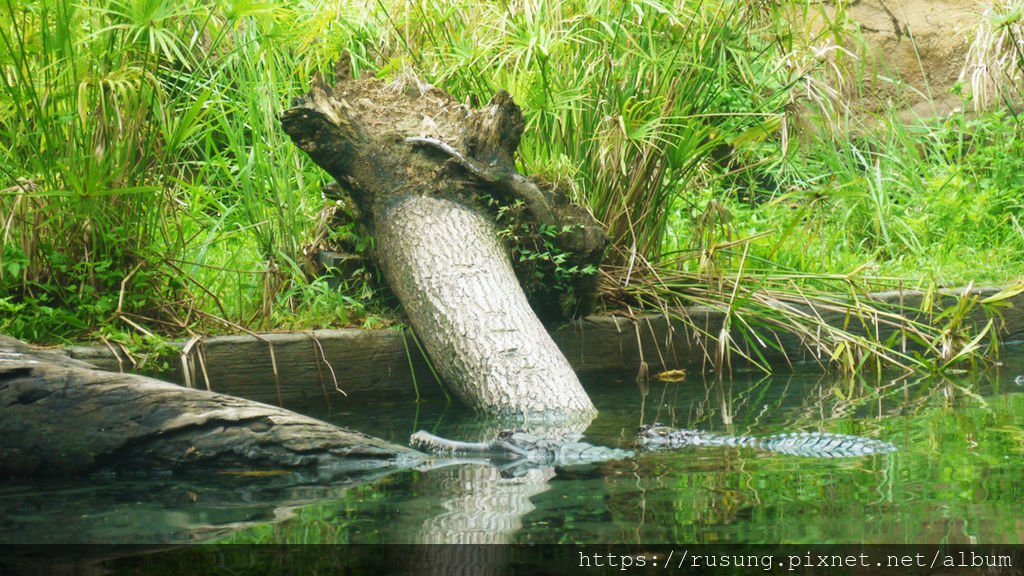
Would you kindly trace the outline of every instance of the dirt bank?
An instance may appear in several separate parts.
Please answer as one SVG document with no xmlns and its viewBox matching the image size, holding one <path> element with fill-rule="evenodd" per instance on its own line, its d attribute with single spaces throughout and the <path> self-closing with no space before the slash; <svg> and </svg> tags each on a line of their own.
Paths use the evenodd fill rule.
<svg viewBox="0 0 1024 576">
<path fill-rule="evenodd" d="M 825 38 L 839 41 L 857 57 L 842 70 L 848 79 L 863 78 L 859 86 L 851 83 L 846 87 L 848 100 L 855 110 L 874 113 L 895 107 L 903 111 L 904 119 L 944 115 L 961 105 L 961 98 L 952 92 L 963 68 L 968 48 L 987 4 L 974 0 L 856 0 L 835 3 L 823 14 L 797 16 L 814 20 L 802 22 L 804 29 L 819 34 L 826 28 L 833 30 Z M 819 36 L 816 44 L 828 41 Z"/>
</svg>

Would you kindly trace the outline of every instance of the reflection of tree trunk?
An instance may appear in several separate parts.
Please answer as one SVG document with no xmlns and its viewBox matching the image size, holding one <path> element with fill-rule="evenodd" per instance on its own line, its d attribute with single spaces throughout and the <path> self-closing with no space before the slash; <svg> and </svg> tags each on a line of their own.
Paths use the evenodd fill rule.
<svg viewBox="0 0 1024 576">
<path fill-rule="evenodd" d="M 517 477 L 503 477 L 499 469 L 493 466 L 462 465 L 432 471 L 425 481 L 431 494 L 442 499 L 443 512 L 424 522 L 417 537 L 417 544 L 509 544 L 522 526 L 522 518 L 534 509 L 531 498 L 549 489 L 548 481 L 555 476 L 554 468 L 534 468 Z M 449 547 L 430 546 L 419 550 L 423 554 L 422 565 L 430 567 L 432 574 L 496 574 L 505 573 L 508 549 L 503 547 L 477 546 Z"/>
<path fill-rule="evenodd" d="M 535 508 L 530 498 L 549 490 L 549 480 L 555 476 L 554 468 L 500 469 L 501 461 L 491 465 L 463 464 L 433 469 L 422 477 L 416 487 L 433 501 L 440 501 L 441 512 L 422 522 L 415 543 L 432 544 L 463 544 L 468 546 L 422 546 L 422 563 L 438 574 L 507 574 L 508 548 L 501 546 L 480 546 L 484 544 L 510 544 L 522 526 L 522 518 Z M 495 438 L 501 429 L 500 423 L 475 421 L 466 423 L 451 431 L 455 437 L 469 441 L 485 441 Z M 546 422 L 531 425 L 533 433 L 558 435 L 581 431 L 587 425 L 581 422 L 567 428 Z M 445 466 L 443 455 L 436 463 Z"/>
<path fill-rule="evenodd" d="M 527 470 L 520 477 L 503 477 L 499 469 L 493 466 L 462 465 L 433 471 L 429 477 L 433 494 L 441 498 L 444 512 L 424 522 L 417 543 L 432 544 L 509 544 L 513 536 L 522 526 L 522 517 L 534 509 L 530 498 L 549 489 L 548 481 L 555 476 L 554 468 L 536 468 Z"/>
</svg>

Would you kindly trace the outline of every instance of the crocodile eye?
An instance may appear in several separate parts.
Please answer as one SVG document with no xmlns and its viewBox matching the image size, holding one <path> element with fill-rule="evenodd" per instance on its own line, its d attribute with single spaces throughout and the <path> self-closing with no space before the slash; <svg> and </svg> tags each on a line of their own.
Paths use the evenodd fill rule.
<svg viewBox="0 0 1024 576">
<path fill-rule="evenodd" d="M 498 439 L 505 440 L 509 439 L 513 436 L 514 432 L 515 431 L 509 430 L 501 430 L 498 435 Z"/>
</svg>

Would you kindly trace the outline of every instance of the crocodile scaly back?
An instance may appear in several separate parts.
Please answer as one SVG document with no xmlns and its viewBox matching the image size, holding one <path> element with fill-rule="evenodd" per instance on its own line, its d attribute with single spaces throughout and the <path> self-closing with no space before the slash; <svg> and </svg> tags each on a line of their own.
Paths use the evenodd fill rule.
<svg viewBox="0 0 1024 576">
<path fill-rule="evenodd" d="M 896 448 L 893 444 L 880 440 L 853 435 L 811 432 L 788 433 L 762 437 L 755 437 L 724 435 L 688 429 L 675 429 L 655 423 L 640 428 L 638 435 L 638 443 L 646 449 L 663 449 L 693 446 L 722 446 L 755 448 L 790 455 L 820 458 L 832 458 L 855 457 L 894 452 Z"/>
<path fill-rule="evenodd" d="M 761 438 L 757 446 L 762 449 L 774 452 L 799 456 L 822 458 L 836 458 L 855 457 L 895 452 L 897 448 L 891 443 L 876 439 L 852 435 L 828 433 L 804 432 L 774 435 Z"/>
</svg>

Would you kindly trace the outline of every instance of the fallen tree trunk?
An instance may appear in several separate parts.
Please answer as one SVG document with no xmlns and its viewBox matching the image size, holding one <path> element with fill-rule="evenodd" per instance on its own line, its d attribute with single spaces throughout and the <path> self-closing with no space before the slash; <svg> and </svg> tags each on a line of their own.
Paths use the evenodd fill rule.
<svg viewBox="0 0 1024 576">
<path fill-rule="evenodd" d="M 481 411 L 500 414 L 589 415 L 594 409 L 572 369 L 529 306 L 490 223 L 484 217 L 456 203 L 446 200 L 426 197 L 407 197 L 390 209 L 378 224 L 376 238 L 380 248 L 379 263 L 439 371 L 460 398 Z"/>
<path fill-rule="evenodd" d="M 480 411 L 500 416 L 541 415 L 543 419 L 588 420 L 597 412 L 568 363 L 534 313 L 516 275 L 509 253 L 542 243 L 546 249 L 560 252 L 574 270 L 597 268 L 606 240 L 600 227 L 586 211 L 563 201 L 555 191 L 545 189 L 515 171 L 514 156 L 524 127 L 522 115 L 507 93 L 501 92 L 480 112 L 462 106 L 437 89 L 414 82 L 388 84 L 378 79 L 351 79 L 345 56 L 337 69 L 333 88 L 316 79 L 310 91 L 282 115 L 282 125 L 294 142 L 335 179 L 351 200 L 361 226 L 375 238 L 374 258 L 439 372 L 460 398 Z M 584 307 L 597 280 L 580 273 L 561 294 L 575 297 L 564 309 Z M 501 246 L 495 221 L 498 214 L 516 213 L 505 229 L 512 245 Z M 561 297 L 544 288 L 530 290 L 538 302 L 562 301 Z"/>
<path fill-rule="evenodd" d="M 143 376 L 106 372 L 56 354 L 34 351 L 19 341 L 0 336 L 0 474 L 10 476 L 38 476 L 71 475 L 107 470 L 146 471 L 203 467 L 221 470 L 235 468 L 262 469 L 329 468 L 338 473 L 371 474 L 382 469 L 397 469 L 422 460 L 422 453 L 279 408 L 220 394 L 181 387 Z"/>
</svg>

